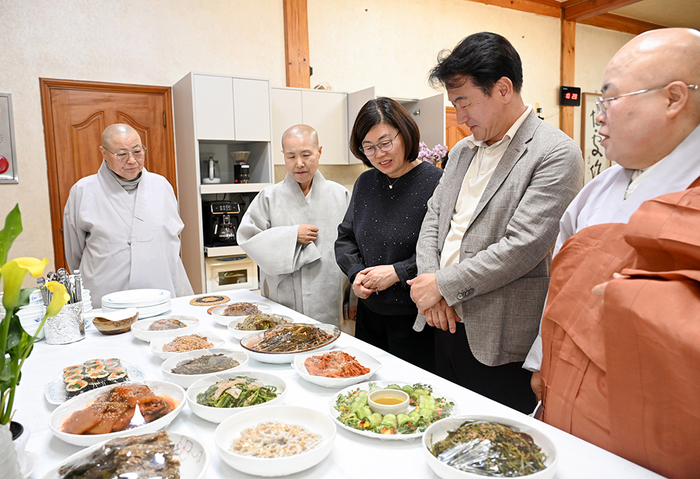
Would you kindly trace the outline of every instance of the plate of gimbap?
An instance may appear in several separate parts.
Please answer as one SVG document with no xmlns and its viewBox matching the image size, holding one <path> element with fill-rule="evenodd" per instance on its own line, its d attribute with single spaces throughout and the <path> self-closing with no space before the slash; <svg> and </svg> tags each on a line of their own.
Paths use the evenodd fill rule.
<svg viewBox="0 0 700 479">
<path fill-rule="evenodd" d="M 57 378 L 47 384 L 45 388 L 45 398 L 51 404 L 58 405 L 80 394 L 103 386 L 130 381 L 141 381 L 145 379 L 144 374 L 135 366 L 118 358 L 110 358 L 106 359 L 91 359 L 81 363 L 65 367 Z"/>
</svg>

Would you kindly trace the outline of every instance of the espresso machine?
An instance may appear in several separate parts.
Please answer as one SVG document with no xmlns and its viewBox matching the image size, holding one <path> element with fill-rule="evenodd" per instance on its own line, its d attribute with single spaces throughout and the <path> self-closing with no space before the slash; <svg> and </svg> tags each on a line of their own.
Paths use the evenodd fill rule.
<svg viewBox="0 0 700 479">
<path fill-rule="evenodd" d="M 209 247 L 237 245 L 236 235 L 241 215 L 241 204 L 234 201 L 205 201 L 203 204 L 203 233 L 204 245 Z"/>
</svg>

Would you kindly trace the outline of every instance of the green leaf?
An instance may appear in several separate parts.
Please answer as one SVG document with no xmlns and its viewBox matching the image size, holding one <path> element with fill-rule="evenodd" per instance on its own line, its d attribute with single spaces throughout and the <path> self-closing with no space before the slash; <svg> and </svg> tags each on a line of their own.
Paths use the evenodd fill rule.
<svg viewBox="0 0 700 479">
<path fill-rule="evenodd" d="M 0 232 L 0 267 L 6 263 L 9 250 L 17 237 L 22 231 L 21 215 L 18 204 L 16 204 L 12 211 L 7 215 L 4 228 Z"/>
</svg>

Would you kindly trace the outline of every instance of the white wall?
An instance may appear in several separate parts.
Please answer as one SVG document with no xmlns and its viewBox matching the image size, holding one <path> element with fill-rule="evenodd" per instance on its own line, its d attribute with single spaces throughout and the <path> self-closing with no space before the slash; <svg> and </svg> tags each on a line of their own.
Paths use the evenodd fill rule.
<svg viewBox="0 0 700 479">
<path fill-rule="evenodd" d="M 6 215 L 19 201 L 24 229 L 8 257 L 31 256 L 48 257 L 52 262 L 48 268 L 53 269 L 53 249 L 51 235 L 46 158 L 40 100 L 39 77 L 52 78 L 171 86 L 191 70 L 270 78 L 276 85 L 285 83 L 283 13 L 281 0 L 79 0 L 0 0 L 0 91 L 12 93 L 19 185 L 0 185 L 0 228 Z"/>
<path fill-rule="evenodd" d="M 0 0 L 0 53 L 0 91 L 13 94 L 19 185 L 0 185 L 0 222 L 19 200 L 25 228 L 9 257 L 32 255 L 53 259 L 45 150 L 38 78 L 50 78 L 159 85 L 172 85 L 189 71 L 196 71 L 269 78 L 273 86 L 285 86 L 283 0 L 67 0 L 59 2 L 46 0 Z M 541 103 L 547 121 L 558 126 L 559 49 L 560 31 L 558 19 L 495 7 L 465 0 L 363 0 L 308 0 L 310 63 L 314 70 L 312 86 L 323 82 L 340 91 L 352 91 L 375 85 L 378 95 L 419 98 L 435 94 L 426 81 L 440 49 L 454 47 L 464 36 L 488 29 L 508 37 L 523 58 L 525 83 L 522 95 L 528 103 Z M 577 83 L 585 92 L 599 88 L 603 68 L 612 54 L 632 36 L 581 25 L 577 27 L 576 59 Z"/>
</svg>

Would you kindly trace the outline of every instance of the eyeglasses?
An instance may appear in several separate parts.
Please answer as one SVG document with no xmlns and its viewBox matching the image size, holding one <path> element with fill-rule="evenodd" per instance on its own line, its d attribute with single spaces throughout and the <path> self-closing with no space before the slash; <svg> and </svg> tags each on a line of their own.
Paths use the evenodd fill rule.
<svg viewBox="0 0 700 479">
<path fill-rule="evenodd" d="M 661 86 L 637 91 L 620 95 L 614 97 L 608 98 L 599 97 L 595 102 L 598 113 L 602 113 L 603 117 L 606 118 L 607 116 L 607 109 L 608 107 L 606 103 L 620 98 L 644 93 L 648 92 L 662 89 L 667 87 L 671 83 Z M 690 89 L 695 90 L 699 89 L 699 85 L 689 84 L 686 86 Z"/>
<path fill-rule="evenodd" d="M 108 152 L 115 156 L 119 160 L 123 162 L 128 161 L 130 154 L 135 160 L 139 161 L 143 159 L 145 155 L 147 148 L 144 146 L 137 146 L 134 150 L 117 153 L 111 151 L 104 147 L 103 148 Z"/>
<path fill-rule="evenodd" d="M 393 140 L 397 137 L 400 132 L 396 132 L 398 133 L 391 139 L 379 142 L 377 145 L 365 146 L 360 148 L 367 157 L 373 156 L 376 152 L 377 148 L 385 152 L 392 150 L 393 146 Z"/>
</svg>

